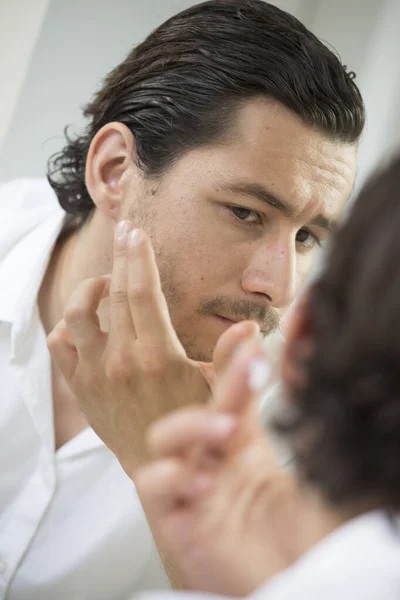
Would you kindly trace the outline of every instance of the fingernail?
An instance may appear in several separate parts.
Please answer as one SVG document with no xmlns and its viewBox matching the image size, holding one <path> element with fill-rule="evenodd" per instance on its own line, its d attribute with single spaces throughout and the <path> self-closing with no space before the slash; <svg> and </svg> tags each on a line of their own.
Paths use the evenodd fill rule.
<svg viewBox="0 0 400 600">
<path fill-rule="evenodd" d="M 232 415 L 226 414 L 220 414 L 222 415 L 217 415 L 212 418 L 211 422 L 210 427 L 215 434 L 223 437 L 231 434 L 235 430 L 236 424 L 236 419 Z"/>
<path fill-rule="evenodd" d="M 248 383 L 251 390 L 255 392 L 259 392 L 265 388 L 267 384 L 271 374 L 271 370 L 265 359 L 259 358 L 254 358 L 250 363 L 248 373 Z"/>
<path fill-rule="evenodd" d="M 141 241 L 142 237 L 141 231 L 137 229 L 133 229 L 130 233 L 128 237 L 128 245 L 131 247 L 136 245 Z"/>
<path fill-rule="evenodd" d="M 122 221 L 117 224 L 115 231 L 115 240 L 118 242 L 124 241 L 127 236 L 133 225 L 128 221 Z"/>
</svg>

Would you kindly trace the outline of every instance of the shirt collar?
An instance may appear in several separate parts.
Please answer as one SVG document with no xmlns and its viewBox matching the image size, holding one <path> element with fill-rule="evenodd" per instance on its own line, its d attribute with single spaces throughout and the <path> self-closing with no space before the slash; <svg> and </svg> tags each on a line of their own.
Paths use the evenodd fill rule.
<svg viewBox="0 0 400 600">
<path fill-rule="evenodd" d="M 14 324 L 19 320 L 21 328 L 31 318 L 33 308 L 37 302 L 37 296 L 54 246 L 62 227 L 65 213 L 58 204 L 53 191 L 44 180 L 33 180 L 31 197 L 26 198 L 24 204 L 19 206 L 19 210 L 7 210 L 2 213 L 2 219 L 1 230 L 5 232 L 0 242 L 0 321 L 4 321 Z M 47 192 L 47 198 L 39 204 L 37 196 L 40 190 Z M 12 205 L 12 194 L 3 199 L 8 205 Z M 42 182 L 38 190 L 37 181 Z M 52 195 L 49 203 L 49 189 Z M 4 194 L 0 193 L 1 199 Z"/>
</svg>

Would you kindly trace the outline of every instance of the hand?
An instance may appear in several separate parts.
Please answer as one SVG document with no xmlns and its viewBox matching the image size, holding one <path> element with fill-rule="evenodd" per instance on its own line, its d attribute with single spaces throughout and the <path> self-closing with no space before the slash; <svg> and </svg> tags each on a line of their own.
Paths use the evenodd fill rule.
<svg viewBox="0 0 400 600">
<path fill-rule="evenodd" d="M 174 560 L 187 586 L 192 589 L 231 596 L 247 596 L 274 574 L 289 566 L 296 558 L 296 534 L 300 508 L 296 481 L 282 470 L 260 425 L 254 392 L 249 383 L 249 372 L 253 367 L 260 376 L 260 367 L 265 360 L 258 345 L 252 342 L 243 347 L 235 357 L 226 374 L 217 385 L 212 404 L 206 407 L 183 409 L 155 423 L 149 430 L 148 444 L 155 461 L 135 472 L 134 479 L 146 513 L 159 542 Z"/>
<path fill-rule="evenodd" d="M 215 372 L 221 369 L 239 341 L 253 335 L 258 330 L 255 323 L 245 322 L 232 326 L 220 339 L 215 350 L 213 364 L 197 363 L 188 359 L 171 323 L 165 298 L 162 292 L 154 255 L 149 239 L 143 231 L 134 230 L 130 223 L 124 222 L 117 228 L 112 275 L 86 280 L 78 286 L 65 308 L 64 317 L 48 337 L 48 347 L 91 426 L 115 454 L 128 474 L 146 459 L 145 433 L 149 424 L 162 415 L 174 409 L 191 404 L 202 404 L 209 398 Z M 101 330 L 96 312 L 101 299 L 110 294 L 110 329 L 108 335 Z"/>
</svg>

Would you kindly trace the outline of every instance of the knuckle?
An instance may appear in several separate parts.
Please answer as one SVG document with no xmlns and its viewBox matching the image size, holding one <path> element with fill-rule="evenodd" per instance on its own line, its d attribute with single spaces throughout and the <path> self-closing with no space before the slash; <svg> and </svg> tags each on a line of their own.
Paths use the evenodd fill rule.
<svg viewBox="0 0 400 600">
<path fill-rule="evenodd" d="M 161 348 L 151 347 L 147 347 L 141 352 L 139 352 L 139 364 L 141 371 L 150 376 L 155 377 L 159 377 L 163 375 L 167 370 L 168 364 L 167 358 L 164 352 Z"/>
<path fill-rule="evenodd" d="M 108 379 L 117 383 L 129 383 L 131 379 L 134 368 L 132 358 L 129 353 L 125 350 L 120 350 L 117 354 L 110 358 L 106 365 L 106 376 Z"/>
<path fill-rule="evenodd" d="M 152 292 L 146 285 L 137 283 L 139 284 L 129 286 L 128 294 L 130 299 L 136 302 L 143 302 L 141 303 L 147 302 L 152 298 Z"/>
<path fill-rule="evenodd" d="M 158 289 L 153 288 L 152 285 L 145 283 L 137 283 L 130 286 L 128 292 L 129 299 L 134 303 L 143 305 L 147 304 L 164 306 L 165 302 L 165 299 L 162 292 Z"/>
<path fill-rule="evenodd" d="M 174 457 L 170 457 L 172 458 L 166 459 L 162 463 L 162 468 L 161 473 L 165 482 L 176 479 L 180 475 L 181 467 L 179 460 Z"/>
<path fill-rule="evenodd" d="M 128 298 L 127 293 L 125 288 L 121 286 L 122 287 L 118 287 L 112 288 L 110 293 L 111 301 L 115 304 L 117 304 L 126 303 Z"/>
<path fill-rule="evenodd" d="M 64 310 L 63 317 L 67 327 L 72 326 L 80 321 L 84 318 L 87 313 L 87 311 L 84 305 L 75 302 L 68 305 Z"/>
<path fill-rule="evenodd" d="M 51 350 L 59 347 L 64 344 L 65 338 L 65 331 L 62 331 L 61 328 L 54 328 L 47 337 L 46 341 L 47 343 L 47 347 Z"/>
<path fill-rule="evenodd" d="M 67 326 L 72 326 L 86 317 L 90 315 L 93 299 L 99 284 L 99 278 L 93 277 L 82 282 L 76 289 L 66 307 L 63 314 L 64 320 Z"/>
</svg>

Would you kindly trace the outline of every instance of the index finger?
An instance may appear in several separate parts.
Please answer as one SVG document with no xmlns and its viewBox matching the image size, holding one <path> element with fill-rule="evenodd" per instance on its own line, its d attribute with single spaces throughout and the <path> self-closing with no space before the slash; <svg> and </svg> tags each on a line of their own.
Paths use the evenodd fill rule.
<svg viewBox="0 0 400 600">
<path fill-rule="evenodd" d="M 165 297 L 162 291 L 159 273 L 155 258 L 154 252 L 148 237 L 143 231 L 137 229 L 130 232 L 128 239 L 128 297 L 133 321 L 138 341 L 145 346 L 160 346 L 184 352 L 172 325 Z"/>
<path fill-rule="evenodd" d="M 112 339 L 116 339 L 120 342 L 123 339 L 133 340 L 135 337 L 134 327 L 130 310 L 127 289 L 127 241 L 129 232 L 133 229 L 133 224 L 128 221 L 122 221 L 117 225 L 114 236 L 112 276 L 110 286 L 110 304 L 111 326 L 110 334 Z"/>
<path fill-rule="evenodd" d="M 190 407 L 175 412 L 152 424 L 149 428 L 147 435 L 148 447 L 153 457 L 159 457 L 175 455 L 184 455 L 201 445 L 203 451 L 222 449 L 226 446 L 226 443 L 234 433 L 237 425 L 236 419 L 233 415 L 211 412 L 207 409 L 194 407 Z"/>
<path fill-rule="evenodd" d="M 265 387 L 269 380 L 270 372 L 266 357 L 262 348 L 260 341 L 256 339 L 252 339 L 242 344 L 237 350 L 225 372 L 218 380 L 213 395 L 212 408 L 219 411 L 237 414 L 242 412 L 252 405 L 256 405 L 255 400 L 258 393 Z"/>
</svg>

